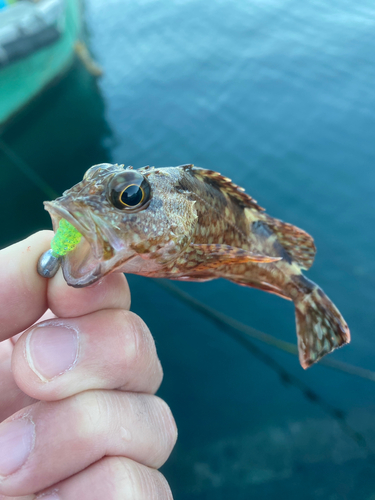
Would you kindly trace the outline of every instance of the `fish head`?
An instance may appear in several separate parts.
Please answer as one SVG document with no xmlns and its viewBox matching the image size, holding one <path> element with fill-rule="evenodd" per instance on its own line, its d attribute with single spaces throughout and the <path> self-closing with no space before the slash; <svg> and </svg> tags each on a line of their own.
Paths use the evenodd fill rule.
<svg viewBox="0 0 375 500">
<path fill-rule="evenodd" d="M 57 231 L 61 219 L 65 219 L 77 229 L 82 236 L 80 243 L 62 258 L 62 268 L 65 279 L 70 286 L 83 287 L 93 283 L 112 271 L 130 272 L 136 274 L 153 275 L 167 263 L 176 258 L 187 246 L 196 222 L 197 216 L 193 201 L 178 189 L 180 172 L 178 168 L 168 168 L 158 169 L 146 167 L 136 170 L 113 164 L 100 164 L 92 167 L 85 173 L 83 180 L 65 192 L 62 196 L 51 202 L 45 202 L 45 209 L 50 213 L 55 231 Z"/>
</svg>

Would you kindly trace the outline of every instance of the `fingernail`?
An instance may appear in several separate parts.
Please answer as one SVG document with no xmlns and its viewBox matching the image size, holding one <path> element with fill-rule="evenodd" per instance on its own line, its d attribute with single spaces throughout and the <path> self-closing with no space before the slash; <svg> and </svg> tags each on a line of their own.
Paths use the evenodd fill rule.
<svg viewBox="0 0 375 500">
<path fill-rule="evenodd" d="M 35 327 L 28 335 L 26 342 L 26 352 L 29 365 L 34 372 L 38 375 L 41 380 L 46 381 L 64 373 L 72 367 L 77 359 L 78 349 L 78 336 L 75 329 L 61 325 L 48 324 Z"/>
<path fill-rule="evenodd" d="M 35 428 L 32 421 L 28 419 L 20 419 L 1 424 L 0 429 L 0 476 L 7 476 L 18 470 L 26 461 L 30 453 L 34 443 Z"/>
</svg>

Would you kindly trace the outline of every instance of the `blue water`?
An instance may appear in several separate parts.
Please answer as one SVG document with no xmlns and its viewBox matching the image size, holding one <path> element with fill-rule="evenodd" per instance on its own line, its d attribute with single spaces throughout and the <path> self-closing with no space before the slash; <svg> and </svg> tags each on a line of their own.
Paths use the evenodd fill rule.
<svg viewBox="0 0 375 500">
<path fill-rule="evenodd" d="M 105 73 L 97 84 L 78 65 L 3 136 L 7 143 L 59 193 L 79 180 L 90 164 L 108 161 L 130 164 L 164 166 L 190 163 L 217 170 L 244 187 L 270 214 L 301 227 L 313 235 L 319 252 L 308 276 L 320 284 L 341 310 L 352 330 L 352 343 L 330 357 L 375 371 L 374 357 L 375 293 L 375 237 L 374 228 L 375 192 L 375 4 L 369 0 L 349 1 L 199 0 L 159 1 L 88 0 L 85 11 L 90 48 Z M 374 500 L 375 466 L 364 449 L 340 428 L 339 422 L 296 388 L 282 382 L 275 370 L 244 349 L 217 326 L 171 296 L 151 280 L 130 276 L 134 311 L 142 316 L 153 332 L 166 376 L 159 394 L 171 405 L 179 428 L 179 442 L 163 471 L 170 483 L 176 500 L 235 499 L 274 499 Z M 364 437 L 369 449 L 375 451 L 375 383 L 317 366 L 303 372 L 296 358 L 263 345 L 256 345 L 305 383 L 326 402 L 346 412 L 348 425 Z M 279 298 L 221 280 L 203 284 L 179 284 L 181 288 L 207 304 L 247 324 L 285 340 L 295 342 L 293 305 Z M 25 182 L 10 161 L 1 155 L 2 209 L 13 207 L 13 218 L 3 222 L 2 245 L 51 224 L 40 206 L 45 196 L 25 178 Z M 28 211 L 21 202 L 27 193 Z"/>
</svg>

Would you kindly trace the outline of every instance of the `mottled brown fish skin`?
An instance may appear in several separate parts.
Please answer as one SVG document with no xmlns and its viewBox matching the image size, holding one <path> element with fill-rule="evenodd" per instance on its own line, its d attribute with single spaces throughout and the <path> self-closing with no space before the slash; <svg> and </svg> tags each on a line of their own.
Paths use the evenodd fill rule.
<svg viewBox="0 0 375 500">
<path fill-rule="evenodd" d="M 106 164 L 92 167 L 86 174 L 83 181 L 64 193 L 63 197 L 50 204 L 47 209 L 62 207 L 75 217 L 69 221 L 74 224 L 78 220 L 83 224 L 76 229 L 87 228 L 87 240 L 94 230 L 96 235 L 91 245 L 97 248 L 103 245 L 101 273 L 95 275 L 94 280 L 113 271 L 129 272 L 151 277 L 161 277 L 180 280 L 204 281 L 222 277 L 242 285 L 256 288 L 279 295 L 295 303 L 300 364 L 306 368 L 334 349 L 350 341 L 349 329 L 338 310 L 320 288 L 302 275 L 301 269 L 307 269 L 312 265 L 316 250 L 312 237 L 299 228 L 271 217 L 249 196 L 229 179 L 216 172 L 187 165 L 159 169 L 147 167 L 136 170 L 147 179 L 151 187 L 151 199 L 145 208 L 129 215 L 111 206 L 106 190 L 109 180 L 124 167 Z"/>
</svg>

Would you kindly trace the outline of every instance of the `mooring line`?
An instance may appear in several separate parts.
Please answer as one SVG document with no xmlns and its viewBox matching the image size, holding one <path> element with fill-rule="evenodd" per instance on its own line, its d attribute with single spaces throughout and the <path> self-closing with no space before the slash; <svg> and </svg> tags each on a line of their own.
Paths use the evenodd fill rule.
<svg viewBox="0 0 375 500">
<path fill-rule="evenodd" d="M 344 432 L 348 435 L 361 447 L 366 450 L 372 461 L 374 454 L 367 444 L 363 435 L 353 429 L 347 422 L 346 414 L 343 410 L 336 408 L 326 401 L 316 392 L 297 377 L 290 373 L 269 355 L 264 352 L 251 341 L 250 337 L 290 354 L 298 355 L 297 347 L 293 344 L 282 340 L 246 325 L 214 309 L 191 296 L 176 286 L 164 280 L 156 279 L 157 283 L 171 294 L 211 319 L 220 328 L 240 343 L 243 347 L 261 360 L 278 374 L 283 383 L 293 385 L 301 391 L 305 398 L 321 407 L 324 411 L 337 421 Z M 59 196 L 43 178 L 8 146 L 0 136 L 0 148 L 12 163 L 40 189 L 48 198 L 53 199 Z M 320 361 L 320 365 L 355 376 L 369 380 L 375 381 L 375 373 L 349 364 L 324 358 Z"/>
<path fill-rule="evenodd" d="M 238 321 L 233 318 L 222 313 L 199 301 L 172 284 L 157 280 L 163 286 L 188 303 L 208 316 L 218 320 L 232 328 L 235 329 L 248 336 L 266 344 L 293 355 L 298 356 L 298 349 L 296 345 L 289 342 L 278 339 L 276 337 L 253 328 Z M 58 194 L 44 180 L 39 174 L 14 152 L 10 146 L 6 144 L 0 135 L 0 148 L 9 159 L 43 192 L 51 199 L 58 197 Z M 319 364 L 332 369 L 375 382 L 375 372 L 346 363 L 328 358 L 323 358 Z"/>
<path fill-rule="evenodd" d="M 58 198 L 58 194 L 46 183 L 42 177 L 21 158 L 6 144 L 4 140 L 0 136 L 0 148 L 3 152 L 8 158 L 22 173 L 50 199 Z"/>
<path fill-rule="evenodd" d="M 201 312 L 212 319 L 224 324 L 233 329 L 238 331 L 247 336 L 283 351 L 298 357 L 298 349 L 296 345 L 286 341 L 281 340 L 271 335 L 251 327 L 211 307 L 188 294 L 176 286 L 164 280 L 155 280 L 163 287 L 195 309 Z M 319 361 L 319 365 L 365 379 L 375 382 L 375 372 L 355 366 L 350 364 L 335 360 L 324 358 Z"/>
<path fill-rule="evenodd" d="M 246 350 L 254 355 L 270 368 L 278 374 L 282 382 L 293 386 L 300 390 L 304 397 L 312 403 L 317 405 L 327 414 L 337 421 L 343 432 L 356 442 L 359 446 L 367 452 L 368 458 L 375 459 L 374 453 L 368 445 L 364 436 L 349 425 L 347 420 L 347 416 L 345 411 L 332 405 L 323 398 L 298 377 L 290 373 L 279 363 L 253 343 L 249 337 L 275 347 L 291 354 L 298 355 L 297 348 L 293 345 L 284 341 L 280 341 L 272 336 L 259 331 L 245 325 L 199 301 L 176 286 L 164 280 L 156 279 L 155 281 L 163 288 L 172 295 L 210 319 L 221 329 L 243 346 Z M 367 372 L 365 376 L 355 367 L 341 363 L 339 365 L 330 363 L 327 367 L 365 378 L 369 378 Z M 371 380 L 375 379 L 375 374 L 368 372 L 374 376 Z"/>
</svg>

